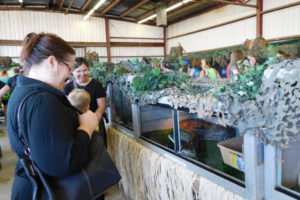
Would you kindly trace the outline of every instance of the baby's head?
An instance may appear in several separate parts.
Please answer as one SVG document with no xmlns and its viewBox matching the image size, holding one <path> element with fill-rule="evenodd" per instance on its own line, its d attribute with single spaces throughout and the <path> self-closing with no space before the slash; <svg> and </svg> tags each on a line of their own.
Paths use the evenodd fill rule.
<svg viewBox="0 0 300 200">
<path fill-rule="evenodd" d="M 72 105 L 82 112 L 84 113 L 88 111 L 89 110 L 90 100 L 90 94 L 86 91 L 82 89 L 73 89 L 69 95 L 68 94 L 68 99 Z"/>
</svg>

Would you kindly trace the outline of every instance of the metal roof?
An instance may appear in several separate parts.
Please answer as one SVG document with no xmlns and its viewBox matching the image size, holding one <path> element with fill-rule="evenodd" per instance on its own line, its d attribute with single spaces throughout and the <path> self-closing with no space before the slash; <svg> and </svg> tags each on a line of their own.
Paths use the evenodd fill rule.
<svg viewBox="0 0 300 200">
<path fill-rule="evenodd" d="M 127 20 L 136 22 L 149 16 L 155 13 L 158 6 L 162 3 L 166 3 L 167 7 L 175 4 L 183 0 L 106 0 L 99 9 L 96 10 L 92 16 L 99 17 L 104 17 L 122 20 Z M 17 0 L 0 0 L 0 10 L 27 10 L 34 11 L 55 12 L 59 12 L 67 14 L 71 13 L 74 14 L 87 14 L 90 9 L 92 9 L 99 0 L 25 0 L 21 3 Z M 168 12 L 167 23 L 172 23 L 196 14 L 200 13 L 228 4 L 234 4 L 244 6 L 249 6 L 249 0 L 193 0 L 176 9 Z M 155 25 L 155 19 L 153 19 L 145 23 Z"/>
</svg>

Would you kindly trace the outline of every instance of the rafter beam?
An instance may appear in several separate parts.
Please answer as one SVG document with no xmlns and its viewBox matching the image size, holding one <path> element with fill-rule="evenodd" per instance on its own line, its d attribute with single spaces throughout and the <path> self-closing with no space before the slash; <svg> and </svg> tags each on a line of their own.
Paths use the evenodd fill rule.
<svg viewBox="0 0 300 200">
<path fill-rule="evenodd" d="M 167 17 L 171 17 L 187 11 L 192 9 L 202 4 L 201 2 L 193 2 L 195 3 L 191 3 L 191 4 L 184 7 L 180 9 L 178 9 L 172 12 L 167 14 Z"/>
<path fill-rule="evenodd" d="M 230 4 L 241 6 L 250 7 L 255 8 L 258 6 L 249 4 L 236 2 L 225 0 L 209 0 L 209 2 L 217 2 L 221 3 Z"/>
<path fill-rule="evenodd" d="M 108 6 L 100 13 L 104 15 L 106 13 L 120 2 L 120 0 L 115 0 L 115 1 L 108 5 Z"/>
<path fill-rule="evenodd" d="M 137 4 L 133 7 L 127 10 L 120 15 L 121 18 L 127 15 L 143 5 L 148 2 L 150 1 L 148 0 L 143 0 Z"/>
<path fill-rule="evenodd" d="M 75 0 L 72 0 L 67 9 L 65 13 L 65 14 L 69 14 L 68 13 L 73 4 Z"/>
<path fill-rule="evenodd" d="M 61 11 L 64 3 L 65 1 L 66 0 L 61 0 L 59 6 L 59 11 Z"/>
<path fill-rule="evenodd" d="M 91 4 L 92 0 L 87 0 L 84 4 L 82 8 L 81 7 L 81 11 L 85 11 L 87 7 Z"/>
</svg>

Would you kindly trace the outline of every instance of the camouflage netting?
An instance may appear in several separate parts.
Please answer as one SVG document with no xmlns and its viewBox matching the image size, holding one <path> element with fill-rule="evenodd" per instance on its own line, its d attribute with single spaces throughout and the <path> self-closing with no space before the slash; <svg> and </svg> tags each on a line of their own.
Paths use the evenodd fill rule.
<svg viewBox="0 0 300 200">
<path fill-rule="evenodd" d="M 0 57 L 0 70 L 7 69 L 9 69 L 11 65 L 12 61 L 11 57 Z"/>
<path fill-rule="evenodd" d="M 213 116 L 217 116 L 217 124 L 238 127 L 240 134 L 248 133 L 257 135 L 264 143 L 279 144 L 283 148 L 288 146 L 289 140 L 300 134 L 300 86 L 299 82 L 300 78 L 300 59 L 295 60 L 288 60 L 274 65 L 265 71 L 260 91 L 255 100 L 247 100 L 239 95 L 225 92 L 216 99 L 213 95 L 213 89 L 209 92 L 205 92 L 194 95 L 183 94 L 180 89 L 173 87 L 158 91 L 148 92 L 138 95 L 131 90 L 131 85 L 132 75 L 126 75 L 112 81 L 128 96 L 132 103 L 136 103 L 140 105 L 153 104 L 159 102 L 168 104 L 176 109 L 183 107 L 188 108 L 190 113 L 196 113 L 199 118 L 205 119 L 209 119 Z M 222 81 L 227 83 L 231 84 L 230 82 Z M 208 84 L 212 84 L 211 80 Z"/>
</svg>

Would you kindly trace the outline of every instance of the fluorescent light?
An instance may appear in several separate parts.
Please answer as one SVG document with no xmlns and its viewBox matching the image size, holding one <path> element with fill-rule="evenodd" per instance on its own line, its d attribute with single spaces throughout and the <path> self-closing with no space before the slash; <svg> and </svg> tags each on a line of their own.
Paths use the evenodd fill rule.
<svg viewBox="0 0 300 200">
<path fill-rule="evenodd" d="M 104 0 L 100 0 L 94 7 L 93 9 L 96 10 L 106 1 Z"/>
<path fill-rule="evenodd" d="M 19 3 L 22 3 L 23 1 L 24 0 L 19 0 Z"/>
<path fill-rule="evenodd" d="M 154 14 L 142 20 L 138 21 L 139 25 L 140 24 L 151 19 L 155 18 L 157 15 L 158 14 Z"/>
<path fill-rule="evenodd" d="M 166 9 L 166 12 L 173 10 L 181 6 L 186 3 L 193 1 L 191 0 L 184 0 L 178 3 L 173 5 Z M 151 16 L 137 22 L 140 24 L 151 19 L 155 18 L 156 16 L 156 14 L 152 15 Z"/>
<path fill-rule="evenodd" d="M 95 10 L 93 9 L 91 9 L 88 13 L 87 15 L 89 16 L 94 13 Z"/>
<path fill-rule="evenodd" d="M 83 21 L 86 21 L 89 17 L 91 15 L 96 11 L 94 10 L 97 10 L 105 1 L 106 0 L 102 0 L 98 1 L 98 2 L 88 13 L 83 19 Z"/>
<path fill-rule="evenodd" d="M 166 9 L 166 12 L 173 10 L 183 5 L 183 4 L 184 3 L 180 2 L 176 4 L 171 6 Z"/>
<path fill-rule="evenodd" d="M 89 15 L 86 15 L 83 19 L 83 21 L 86 21 L 89 17 Z"/>
</svg>

